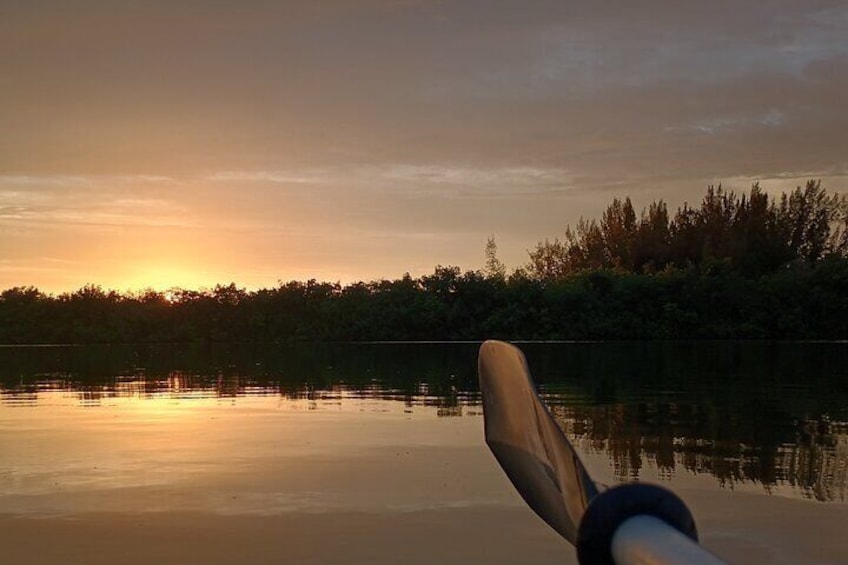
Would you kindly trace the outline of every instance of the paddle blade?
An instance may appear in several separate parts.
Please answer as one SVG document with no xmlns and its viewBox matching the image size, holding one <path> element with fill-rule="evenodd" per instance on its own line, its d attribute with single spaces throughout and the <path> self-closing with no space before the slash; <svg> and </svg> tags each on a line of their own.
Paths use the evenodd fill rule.
<svg viewBox="0 0 848 565">
<path fill-rule="evenodd" d="M 486 341 L 481 347 L 478 360 L 479 378 L 483 401 L 486 443 L 512 483 L 529 506 L 548 524 L 571 543 L 576 542 L 578 525 L 586 507 L 598 491 L 572 447 L 536 393 L 524 355 L 518 348 L 504 342 Z"/>
</svg>

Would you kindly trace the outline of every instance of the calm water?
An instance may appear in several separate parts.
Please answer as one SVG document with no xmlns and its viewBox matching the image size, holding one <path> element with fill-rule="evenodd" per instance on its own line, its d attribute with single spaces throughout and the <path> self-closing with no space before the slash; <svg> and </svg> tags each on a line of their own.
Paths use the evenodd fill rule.
<svg viewBox="0 0 848 565">
<path fill-rule="evenodd" d="M 201 485 L 212 476 L 244 480 L 239 471 L 257 466 L 270 450 L 342 457 L 364 447 L 395 446 L 385 457 L 403 455 L 396 446 L 482 442 L 480 400 L 476 382 L 476 344 L 372 344 L 333 346 L 220 346 L 60 347 L 0 348 L 0 500 L 7 512 L 59 514 L 89 509 L 130 510 L 180 506 L 221 511 L 271 512 L 286 508 L 361 506 L 354 483 L 329 495 L 294 477 L 289 488 L 265 497 L 261 485 L 225 500 L 173 496 L 179 489 L 106 501 L 77 495 L 95 489 L 182 484 Z M 695 477 L 709 478 L 714 489 L 732 489 L 839 504 L 848 503 L 848 344 L 840 343 L 598 343 L 526 344 L 522 346 L 544 399 L 566 432 L 587 458 L 606 461 L 612 480 L 640 478 L 680 481 Z M 469 495 L 466 487 L 437 498 L 406 489 L 391 500 L 397 505 L 449 504 Z M 293 470 L 274 470 L 291 478 Z"/>
</svg>

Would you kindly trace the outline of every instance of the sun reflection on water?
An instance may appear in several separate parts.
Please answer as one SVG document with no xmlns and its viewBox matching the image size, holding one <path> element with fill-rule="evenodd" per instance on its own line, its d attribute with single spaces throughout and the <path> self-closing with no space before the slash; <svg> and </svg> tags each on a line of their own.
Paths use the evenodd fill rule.
<svg viewBox="0 0 848 565">
<path fill-rule="evenodd" d="M 32 464 L 47 465 L 35 453 L 65 454 L 78 472 L 80 459 L 89 447 L 94 455 L 108 459 L 119 454 L 135 463 L 113 475 L 175 480 L 215 466 L 222 451 L 239 452 L 267 435 L 275 441 L 272 448 L 290 453 L 331 445 L 344 454 L 360 443 L 353 423 L 408 421 L 425 428 L 431 419 L 481 426 L 480 399 L 468 346 L 459 347 L 456 359 L 444 353 L 455 350 L 437 344 L 403 349 L 390 346 L 357 346 L 343 351 L 323 350 L 302 360 L 300 349 L 284 349 L 280 358 L 252 354 L 245 359 L 211 349 L 201 350 L 205 364 L 183 361 L 169 349 L 149 355 L 131 349 L 111 361 L 112 350 L 68 350 L 18 351 L 11 358 L 17 368 L 0 375 L 0 467 L 20 469 L 30 455 Z M 826 385 L 829 373 L 812 373 L 811 382 L 762 374 L 728 380 L 714 375 L 709 365 L 686 381 L 656 379 L 656 362 L 648 376 L 619 378 L 608 368 L 589 367 L 581 378 L 574 359 L 561 359 L 549 366 L 574 371 L 578 377 L 562 378 L 543 367 L 539 372 L 540 393 L 567 435 L 585 456 L 606 459 L 612 480 L 655 479 L 676 482 L 695 476 L 711 478 L 718 489 L 743 490 L 830 502 L 848 502 L 848 420 L 837 384 Z M 237 468 L 262 450 L 249 450 L 221 468 Z M 379 437 L 404 441 L 390 425 L 379 430 Z M 589 351 L 592 364 L 611 356 L 594 354 L 589 343 L 577 351 Z M 142 473 L 137 457 L 149 457 L 157 463 Z M 41 448 L 28 447 L 22 438 L 30 433 L 29 440 Z M 831 391 L 827 396 L 816 393 L 820 388 Z M 798 364 L 805 375 L 813 369 Z M 30 365 L 19 364 L 30 354 Z"/>
</svg>

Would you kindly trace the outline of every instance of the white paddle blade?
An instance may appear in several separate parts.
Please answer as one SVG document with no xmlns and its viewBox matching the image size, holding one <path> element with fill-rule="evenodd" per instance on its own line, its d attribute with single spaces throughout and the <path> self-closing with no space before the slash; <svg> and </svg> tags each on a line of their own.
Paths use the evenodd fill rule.
<svg viewBox="0 0 848 565">
<path fill-rule="evenodd" d="M 483 400 L 486 443 L 519 493 L 530 507 L 548 524 L 571 543 L 575 543 L 580 520 L 587 505 L 598 492 L 598 488 L 591 480 L 573 448 L 537 395 L 523 352 L 514 346 L 500 341 L 486 341 L 481 347 L 478 360 L 479 379 Z"/>
</svg>

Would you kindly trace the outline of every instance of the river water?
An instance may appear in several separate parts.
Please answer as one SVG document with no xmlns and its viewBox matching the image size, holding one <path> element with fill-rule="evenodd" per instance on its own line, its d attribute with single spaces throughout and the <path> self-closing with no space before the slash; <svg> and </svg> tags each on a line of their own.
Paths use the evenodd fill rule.
<svg viewBox="0 0 848 565">
<path fill-rule="evenodd" d="M 569 562 L 574 552 L 524 507 L 484 446 L 476 366 L 477 344 L 408 343 L 324 345 L 170 345 L 0 348 L 0 544 L 15 548 L 14 562 L 234 562 L 469 562 Z M 634 480 L 658 482 L 678 492 L 694 510 L 704 544 L 729 560 L 848 562 L 848 550 L 838 533 L 848 521 L 848 344 L 767 342 L 521 343 L 541 395 L 595 478 L 606 483 Z"/>
</svg>

